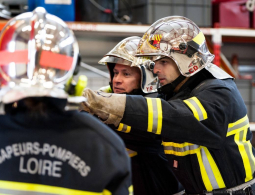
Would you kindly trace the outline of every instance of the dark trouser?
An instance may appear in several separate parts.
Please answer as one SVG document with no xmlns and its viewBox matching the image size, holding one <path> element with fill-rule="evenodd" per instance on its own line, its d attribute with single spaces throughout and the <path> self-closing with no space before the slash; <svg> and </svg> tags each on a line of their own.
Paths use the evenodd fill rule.
<svg viewBox="0 0 255 195">
<path fill-rule="evenodd" d="M 139 154 L 131 158 L 132 166 L 132 176 L 134 191 L 134 195 L 170 195 L 179 192 L 183 190 L 183 188 L 176 178 L 173 174 L 169 166 L 167 161 L 164 157 L 159 154 L 141 153 L 137 153 Z"/>
</svg>

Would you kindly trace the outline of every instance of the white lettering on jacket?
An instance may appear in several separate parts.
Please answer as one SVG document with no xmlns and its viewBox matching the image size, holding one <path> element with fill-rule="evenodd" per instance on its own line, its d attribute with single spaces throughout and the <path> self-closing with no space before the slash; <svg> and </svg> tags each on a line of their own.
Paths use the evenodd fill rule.
<svg viewBox="0 0 255 195">
<path fill-rule="evenodd" d="M 45 142 L 42 146 L 37 142 L 25 142 L 23 143 L 16 143 L 12 144 L 0 149 L 0 165 L 7 160 L 11 159 L 13 157 L 20 157 L 19 170 L 22 173 L 33 174 L 46 175 L 54 177 L 61 177 L 61 173 L 62 167 L 63 162 L 66 162 L 72 167 L 79 172 L 81 176 L 86 177 L 91 170 L 90 166 L 86 165 L 86 163 L 79 157 L 70 151 L 55 145 L 51 145 Z M 24 156 L 29 155 L 38 155 L 40 154 L 49 157 L 56 159 L 54 160 L 37 159 L 36 157 L 25 159 Z"/>
</svg>

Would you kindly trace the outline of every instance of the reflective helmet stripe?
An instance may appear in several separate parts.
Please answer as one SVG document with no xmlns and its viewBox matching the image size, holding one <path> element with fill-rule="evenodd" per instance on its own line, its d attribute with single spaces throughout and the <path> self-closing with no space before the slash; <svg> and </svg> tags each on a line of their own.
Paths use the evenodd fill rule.
<svg viewBox="0 0 255 195">
<path fill-rule="evenodd" d="M 201 45 L 205 40 L 205 38 L 202 32 L 198 32 L 200 33 L 195 37 L 192 39 L 193 41 L 199 45 Z"/>
</svg>

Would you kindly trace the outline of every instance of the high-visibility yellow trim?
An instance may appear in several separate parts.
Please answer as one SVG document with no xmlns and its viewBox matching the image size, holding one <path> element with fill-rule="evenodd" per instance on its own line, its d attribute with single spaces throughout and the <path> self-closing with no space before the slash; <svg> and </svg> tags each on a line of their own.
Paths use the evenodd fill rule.
<svg viewBox="0 0 255 195">
<path fill-rule="evenodd" d="M 132 185 L 128 188 L 129 192 L 129 195 L 133 195 L 133 185 Z"/>
<path fill-rule="evenodd" d="M 164 145 L 164 150 L 165 154 L 173 154 L 177 156 L 185 156 L 191 154 L 193 154 L 199 151 L 200 149 L 201 148 L 197 145 L 192 144 L 187 142 L 182 143 L 166 142 L 162 142 L 163 147 Z M 195 145 L 195 148 L 194 149 L 190 149 L 191 147 L 190 147 L 184 151 L 176 151 L 173 149 L 169 149 L 165 148 L 167 147 L 170 146 L 177 148 L 184 148 L 188 146 L 192 146 L 194 147 Z"/>
<path fill-rule="evenodd" d="M 179 147 L 183 147 L 192 145 L 195 145 L 187 142 L 183 143 L 166 142 L 162 142 L 162 145 L 165 146 L 170 146 Z"/>
<path fill-rule="evenodd" d="M 127 131 L 126 129 L 125 133 L 129 133 L 131 130 L 131 126 L 127 126 Z"/>
<path fill-rule="evenodd" d="M 199 115 L 196 109 L 188 100 L 184 100 L 184 101 L 192 111 L 195 118 L 199 121 L 200 121 L 199 116 Z"/>
<path fill-rule="evenodd" d="M 162 122 L 163 118 L 162 113 L 162 106 L 161 101 L 158 97 L 156 100 L 157 104 L 158 114 L 158 121 L 156 134 L 161 134 L 162 126 Z"/>
<path fill-rule="evenodd" d="M 111 195 L 111 192 L 110 194 L 105 193 L 109 190 L 105 190 L 102 192 L 93 192 L 77 190 L 69 189 L 67 188 L 50 186 L 39 184 L 24 183 L 20 182 L 4 181 L 0 180 L 0 189 L 16 190 L 23 191 L 35 192 L 44 193 L 55 194 L 68 195 L 72 194 L 73 195 Z"/>
<path fill-rule="evenodd" d="M 220 188 L 224 188 L 226 187 L 222 177 L 219 170 L 217 165 L 216 164 L 209 151 L 206 147 L 203 147 L 206 154 L 206 155 L 211 167 L 216 180 L 219 187 Z"/>
<path fill-rule="evenodd" d="M 227 136 L 235 135 L 234 138 L 234 140 L 238 147 L 240 154 L 242 158 L 245 171 L 246 175 L 245 180 L 245 182 L 250 181 L 253 177 L 253 175 L 252 175 L 255 170 L 255 159 L 253 155 L 252 148 L 252 146 L 250 140 L 246 140 L 247 138 L 247 134 L 249 127 L 249 120 L 247 115 L 237 121 L 228 125 L 228 131 Z"/>
<path fill-rule="evenodd" d="M 109 190 L 105 189 L 104 188 L 103 195 L 112 195 L 112 194 Z"/>
<path fill-rule="evenodd" d="M 248 125 L 246 125 L 242 127 L 232 131 L 228 133 L 227 132 L 227 137 L 233 135 L 240 133 L 242 130 L 243 132 L 244 127 L 245 129 L 249 127 L 249 123 Z"/>
<path fill-rule="evenodd" d="M 196 97 L 193 97 L 189 99 L 192 99 L 196 102 L 200 109 L 203 115 L 203 120 L 207 119 L 208 117 L 207 118 L 207 113 L 201 103 Z"/>
<path fill-rule="evenodd" d="M 244 143 L 247 142 L 245 138 L 246 138 L 247 132 L 247 128 L 245 131 L 244 129 L 243 138 L 242 136 L 241 141 L 239 141 L 240 139 L 240 132 L 235 135 L 234 138 L 235 141 L 237 145 L 243 161 L 245 171 L 246 175 L 245 182 L 249 181 L 254 178 L 253 177 L 250 164 L 249 161 L 249 159 L 244 146 Z"/>
<path fill-rule="evenodd" d="M 204 108 L 200 101 L 195 97 L 190 98 L 185 100 L 183 100 L 191 110 L 192 111 L 195 118 L 199 121 L 206 120 L 208 118 L 207 113 Z"/>
<path fill-rule="evenodd" d="M 246 119 L 247 121 L 247 114 L 246 116 L 240 119 L 233 123 L 229 123 L 228 128 L 232 128 L 232 127 L 241 123 L 245 121 Z"/>
<path fill-rule="evenodd" d="M 124 124 L 122 123 L 120 123 L 117 130 L 120 131 L 123 129 Z"/>
<path fill-rule="evenodd" d="M 131 158 L 137 155 L 137 152 L 129 149 L 127 147 L 126 150 L 130 158 Z"/>
<path fill-rule="evenodd" d="M 255 162 L 255 158 L 252 151 L 253 146 L 252 145 L 250 141 L 251 140 L 246 141 L 247 145 L 248 143 L 248 151 L 247 151 L 250 155 L 251 156 L 252 166 L 249 162 L 251 171 L 252 174 L 255 170 L 254 171 Z M 247 134 L 247 130 L 246 129 L 246 134 L 244 138 L 246 138 Z"/>
<path fill-rule="evenodd" d="M 137 152 L 133 152 L 135 153 L 130 153 L 128 154 L 130 158 L 131 158 L 137 155 Z"/>
<path fill-rule="evenodd" d="M 122 123 L 120 123 L 117 129 L 117 131 L 120 131 L 126 133 L 130 133 L 131 129 L 131 126 L 126 125 Z"/>
<path fill-rule="evenodd" d="M 150 132 L 152 132 L 153 126 L 153 111 L 152 100 L 149 98 L 145 98 L 147 99 L 148 111 L 148 127 L 147 131 Z"/>
<path fill-rule="evenodd" d="M 196 153 L 197 155 L 198 160 L 201 174 L 202 175 L 202 179 L 206 189 L 208 192 L 213 190 L 213 188 L 210 181 L 205 168 L 202 160 L 201 151 L 199 150 L 200 151 Z"/>
<path fill-rule="evenodd" d="M 197 153 L 200 149 L 201 148 L 197 148 L 193 150 L 188 150 L 183 152 L 179 152 L 172 150 L 164 150 L 164 153 L 167 154 L 172 154 L 176 156 L 184 156 Z"/>
<path fill-rule="evenodd" d="M 192 39 L 192 40 L 198 44 L 199 45 L 201 45 L 205 40 L 205 38 L 202 32 L 200 32 L 197 36 Z"/>
<path fill-rule="evenodd" d="M 197 155 L 197 157 L 200 169 L 202 179 L 207 191 L 212 191 L 215 187 L 216 189 L 221 188 L 225 188 L 225 184 L 220 172 L 214 160 L 209 151 L 206 147 L 200 146 L 185 142 L 185 143 L 164 142 L 162 144 L 165 148 L 164 150 L 165 154 L 171 154 L 177 156 L 183 156 L 195 154 Z M 205 157 L 207 159 L 206 168 L 203 160 L 202 153 L 202 149 L 204 151 Z M 211 174 L 210 169 L 212 172 L 212 176 L 208 175 L 207 171 Z M 213 177 L 211 179 L 214 179 L 211 181 L 209 177 Z M 208 167 L 210 170 L 207 170 L 207 165 Z M 170 147 L 175 147 L 173 148 Z"/>
<path fill-rule="evenodd" d="M 234 130 L 231 130 L 231 131 L 227 133 L 227 137 L 235 134 L 245 129 L 249 128 L 249 123 L 247 123 L 247 124 L 238 128 Z M 229 123 L 228 128 L 231 128 L 238 125 L 239 124 L 240 124 L 246 121 L 247 119 L 248 121 L 248 117 L 246 114 L 246 116 L 233 123 Z"/>
<path fill-rule="evenodd" d="M 165 154 L 173 154 L 177 156 L 185 156 L 191 154 L 193 154 L 199 151 L 200 149 L 201 148 L 197 146 L 199 145 L 195 145 L 187 142 L 183 143 L 166 142 L 162 142 L 162 144 L 164 147 L 173 146 L 171 147 L 181 148 L 185 148 L 187 146 L 195 146 L 197 147 L 193 149 L 190 149 L 190 147 L 189 148 L 188 150 L 182 151 L 176 151 L 172 149 L 167 149 L 165 148 L 164 150 Z"/>
</svg>

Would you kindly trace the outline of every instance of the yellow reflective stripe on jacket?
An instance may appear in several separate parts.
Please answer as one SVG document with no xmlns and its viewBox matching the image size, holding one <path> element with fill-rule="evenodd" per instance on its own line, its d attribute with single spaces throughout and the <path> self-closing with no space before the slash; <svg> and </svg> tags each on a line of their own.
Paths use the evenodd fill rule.
<svg viewBox="0 0 255 195">
<path fill-rule="evenodd" d="M 129 194 L 129 195 L 133 195 L 133 185 L 132 185 L 128 188 Z"/>
<path fill-rule="evenodd" d="M 237 133 L 237 132 L 248 128 L 249 126 L 249 120 L 247 114 L 246 116 L 233 123 L 231 123 L 228 125 L 228 129 L 227 136 L 233 135 Z"/>
<path fill-rule="evenodd" d="M 196 97 L 194 97 L 184 100 L 184 103 L 186 103 L 188 107 L 192 110 L 194 117 L 199 121 L 200 121 L 204 120 L 208 118 L 207 115 L 207 113 L 201 103 Z"/>
<path fill-rule="evenodd" d="M 217 165 L 216 164 L 208 149 L 205 147 L 201 146 L 201 151 L 202 155 L 203 163 L 205 167 L 205 169 L 212 184 L 213 189 L 224 188 L 226 187 L 224 182 Z"/>
<path fill-rule="evenodd" d="M 162 104 L 160 99 L 158 98 L 145 98 L 147 99 L 148 111 L 148 127 L 147 131 L 150 132 L 157 134 L 161 134 L 162 126 L 163 115 L 162 112 Z"/>
<path fill-rule="evenodd" d="M 194 144 L 188 143 L 187 142 L 180 144 L 181 143 L 167 142 L 163 142 L 163 143 L 165 154 L 172 154 L 178 156 L 184 156 L 192 154 L 196 154 L 199 164 L 202 179 L 207 191 L 211 191 L 214 189 L 224 188 L 225 184 L 218 168 L 208 149 L 205 147 Z"/>
<path fill-rule="evenodd" d="M 237 144 L 240 154 L 242 158 L 245 171 L 246 175 L 245 180 L 245 182 L 249 181 L 253 178 L 253 174 L 255 170 L 255 159 L 253 155 L 252 149 L 252 145 L 250 141 L 251 140 L 246 140 L 247 138 L 247 134 L 249 126 L 249 120 L 247 114 L 246 116 L 240 119 L 233 123 L 228 124 L 228 128 L 227 137 L 233 135 L 234 135 L 234 139 L 236 144 Z"/>
<path fill-rule="evenodd" d="M 104 190 L 102 195 L 112 195 L 112 193 L 108 190 L 106 189 Z"/>
<path fill-rule="evenodd" d="M 136 156 L 137 154 L 137 152 L 129 149 L 127 147 L 126 150 L 127 151 L 130 158 Z"/>
<path fill-rule="evenodd" d="M 200 146 L 193 144 L 187 143 L 179 144 L 172 142 L 164 142 L 162 143 L 164 147 L 165 154 L 172 154 L 178 156 L 185 156 L 191 154 L 197 153 L 197 149 L 198 151 L 200 148 Z"/>
<path fill-rule="evenodd" d="M 122 132 L 129 133 L 131 130 L 131 126 L 126 125 L 122 123 L 120 123 L 117 130 Z"/>
<path fill-rule="evenodd" d="M 25 192 L 35 192 L 47 194 L 67 195 L 71 195 L 69 194 L 76 195 L 109 195 L 113 194 L 109 191 L 108 190 L 104 190 L 103 192 L 92 192 L 86 191 L 76 190 L 60 187 L 49 186 L 40 184 L 25 183 L 19 182 L 5 181 L 1 181 L 0 179 L 0 194 L 2 189 L 10 191 L 16 191 L 11 193 L 19 192 L 19 194 L 28 194 Z"/>
<path fill-rule="evenodd" d="M 255 170 L 255 159 L 252 152 L 252 146 L 250 142 L 250 140 L 246 141 L 247 131 L 249 129 L 247 129 L 243 131 L 239 131 L 239 132 L 235 134 L 234 139 L 237 145 L 242 158 L 246 175 L 245 182 L 250 181 L 252 178 L 253 180 L 253 174 Z"/>
</svg>

